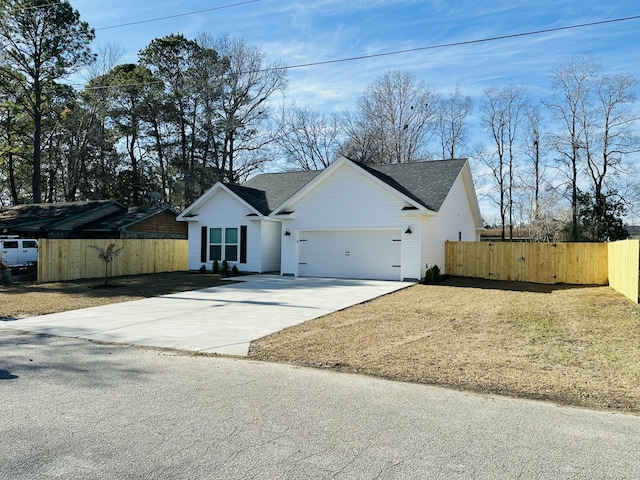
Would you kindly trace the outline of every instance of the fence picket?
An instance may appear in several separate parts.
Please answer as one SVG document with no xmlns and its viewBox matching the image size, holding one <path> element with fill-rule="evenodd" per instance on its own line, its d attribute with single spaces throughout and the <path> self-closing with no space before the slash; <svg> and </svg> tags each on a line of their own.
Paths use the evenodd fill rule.
<svg viewBox="0 0 640 480">
<path fill-rule="evenodd" d="M 552 284 L 559 283 L 593 285 L 610 285 L 615 289 L 637 303 L 638 299 L 640 258 L 640 240 L 628 240 L 611 243 L 564 243 L 552 244 L 548 243 L 508 242 L 445 242 L 445 273 L 452 275 L 478 278 Z"/>
<path fill-rule="evenodd" d="M 39 242 L 38 281 L 47 282 L 85 278 L 99 278 L 104 276 L 104 264 L 98 257 L 98 251 L 87 247 L 93 245 L 105 249 L 113 242 L 117 248 L 124 247 L 121 253 L 115 257 L 109 268 L 109 276 L 130 275 L 188 270 L 188 240 L 157 239 L 41 239 Z"/>
</svg>

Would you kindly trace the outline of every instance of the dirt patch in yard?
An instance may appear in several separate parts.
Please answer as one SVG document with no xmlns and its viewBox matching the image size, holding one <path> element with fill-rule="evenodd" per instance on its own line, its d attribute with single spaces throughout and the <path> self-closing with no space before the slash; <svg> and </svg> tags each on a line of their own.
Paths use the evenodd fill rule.
<svg viewBox="0 0 640 480">
<path fill-rule="evenodd" d="M 108 304 L 136 300 L 165 294 L 206 288 L 222 284 L 220 277 L 209 274 L 175 272 L 166 273 L 108 278 L 108 284 L 114 288 L 103 288 L 104 279 L 97 279 L 44 283 L 38 283 L 24 276 L 16 277 L 13 286 L 0 286 L 0 319 L 34 316 Z"/>
<path fill-rule="evenodd" d="M 358 306 L 289 328 L 254 342 L 249 353 L 250 358 L 375 375 L 405 381 L 441 385 L 476 391 L 548 400 L 588 407 L 640 412 L 640 308 L 609 287 L 551 286 L 453 278 L 440 285 L 417 285 Z"/>
</svg>

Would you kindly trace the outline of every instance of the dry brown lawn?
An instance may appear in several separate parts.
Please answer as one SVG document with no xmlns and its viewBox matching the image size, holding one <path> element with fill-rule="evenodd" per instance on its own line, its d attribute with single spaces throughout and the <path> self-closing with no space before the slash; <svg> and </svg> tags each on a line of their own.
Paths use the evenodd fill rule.
<svg viewBox="0 0 640 480">
<path fill-rule="evenodd" d="M 272 334 L 253 343 L 249 355 L 255 359 L 334 369 L 373 375 L 405 381 L 440 385 L 475 391 L 549 400 L 586 407 L 640 412 L 640 308 L 609 287 L 549 286 L 454 278 L 437 285 L 415 285 L 396 293 Z"/>
<path fill-rule="evenodd" d="M 218 276 L 196 273 L 176 272 L 167 273 L 109 278 L 108 283 L 113 288 L 101 288 L 105 279 L 98 279 L 43 283 L 38 283 L 26 277 L 16 277 L 13 286 L 0 286 L 0 319 L 33 316 L 140 299 L 160 295 L 215 286 L 223 283 Z"/>
</svg>

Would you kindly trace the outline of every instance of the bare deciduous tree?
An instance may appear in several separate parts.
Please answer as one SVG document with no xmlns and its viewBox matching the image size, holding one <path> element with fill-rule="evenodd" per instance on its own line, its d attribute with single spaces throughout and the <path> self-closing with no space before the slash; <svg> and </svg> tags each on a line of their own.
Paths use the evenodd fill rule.
<svg viewBox="0 0 640 480">
<path fill-rule="evenodd" d="M 542 129 L 542 115 L 539 108 L 535 106 L 527 111 L 525 116 L 524 133 L 524 147 L 523 152 L 525 156 L 529 158 L 529 164 L 523 170 L 523 174 L 519 175 L 521 183 L 530 195 L 530 203 L 529 222 L 534 223 L 540 213 L 541 190 L 543 185 L 545 166 L 544 160 L 546 156 L 546 148 L 544 144 Z"/>
<path fill-rule="evenodd" d="M 560 154 L 559 163 L 563 167 L 569 186 L 572 211 L 572 223 L 571 240 L 577 240 L 579 232 L 579 185 L 585 172 L 592 185 L 594 202 L 606 202 L 607 190 L 614 187 L 607 184 L 614 174 L 622 171 L 625 156 L 638 151 L 638 138 L 633 129 L 639 118 L 629 107 L 635 102 L 636 79 L 631 75 L 624 74 L 601 76 L 601 67 L 594 56 L 586 54 L 569 58 L 552 73 L 554 92 L 552 100 L 546 104 L 560 128 L 552 137 L 555 150 Z"/>
<path fill-rule="evenodd" d="M 275 62 L 267 62 L 263 51 L 257 47 L 251 46 L 241 39 L 222 35 L 207 45 L 214 48 L 226 66 L 223 76 L 223 88 L 218 113 L 222 133 L 220 146 L 221 171 L 225 173 L 228 182 L 237 182 L 248 175 L 262 164 L 266 159 L 261 153 L 262 148 L 272 142 L 273 138 L 265 126 L 270 113 L 268 101 L 273 94 L 285 88 L 287 83 L 286 70 L 282 64 Z M 205 40 L 201 37 L 198 42 L 203 45 Z"/>
<path fill-rule="evenodd" d="M 504 241 L 506 237 L 507 216 L 509 228 L 509 238 L 513 238 L 514 202 L 514 168 L 516 160 L 516 141 L 522 119 L 528 104 L 524 89 L 511 84 L 501 88 L 494 87 L 487 89 L 481 106 L 482 114 L 482 122 L 491 135 L 495 148 L 492 155 L 485 158 L 485 162 L 492 170 L 499 192 L 499 205 L 502 231 L 501 236 Z"/>
<path fill-rule="evenodd" d="M 437 103 L 436 110 L 436 135 L 440 144 L 443 159 L 448 158 L 456 158 L 462 148 L 463 149 L 468 138 L 468 133 L 466 121 L 473 108 L 471 97 L 462 95 L 458 87 L 454 92 L 447 96 L 440 98 Z"/>
<path fill-rule="evenodd" d="M 587 145 L 595 147 L 587 150 L 588 171 L 593 183 L 593 187 L 596 198 L 600 198 L 604 193 L 605 183 L 612 170 L 619 171 L 623 166 L 624 157 L 639 150 L 638 136 L 632 129 L 640 117 L 629 108 L 636 100 L 635 90 L 637 86 L 637 80 L 630 74 L 618 74 L 603 77 L 598 80 L 595 93 L 596 97 L 593 114 L 595 117 L 592 122 L 585 119 L 585 124 L 593 124 L 596 129 L 585 129 L 589 137 L 596 137 L 587 139 Z"/>
<path fill-rule="evenodd" d="M 585 147 L 585 115 L 590 109 L 588 103 L 599 68 L 593 57 L 589 56 L 571 57 L 551 73 L 554 94 L 551 101 L 546 104 L 552 116 L 559 123 L 559 131 L 551 136 L 554 148 L 560 155 L 559 162 L 563 169 L 569 185 L 572 216 L 572 224 L 571 239 L 575 241 L 578 237 L 578 186 L 581 170 L 584 166 L 584 156 L 580 154 L 580 149 Z"/>
<path fill-rule="evenodd" d="M 393 70 L 386 73 L 372 83 L 358 100 L 358 112 L 351 120 L 347 133 L 348 138 L 345 146 L 354 145 L 353 151 L 366 153 L 366 157 L 356 159 L 368 163 L 403 163 L 424 159 L 428 156 L 427 149 L 428 144 L 434 134 L 437 96 L 434 91 L 421 82 L 408 70 Z"/>
<path fill-rule="evenodd" d="M 334 114 L 328 114 L 315 111 L 309 108 L 299 107 L 293 104 L 283 106 L 278 137 L 276 143 L 286 156 L 289 163 L 303 170 L 321 170 L 330 165 L 335 159 L 340 147 L 340 139 L 342 130 L 338 117 Z"/>
</svg>

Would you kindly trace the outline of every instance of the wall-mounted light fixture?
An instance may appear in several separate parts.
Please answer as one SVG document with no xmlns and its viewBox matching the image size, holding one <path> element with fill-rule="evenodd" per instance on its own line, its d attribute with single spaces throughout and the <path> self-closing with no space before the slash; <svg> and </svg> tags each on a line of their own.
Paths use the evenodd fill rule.
<svg viewBox="0 0 640 480">
<path fill-rule="evenodd" d="M 408 226 L 404 233 L 410 235 L 412 234 L 412 230 L 411 230 L 410 226 Z"/>
<path fill-rule="evenodd" d="M 291 234 L 290 230 L 287 228 L 284 233 L 284 236 L 290 236 Z"/>
</svg>

